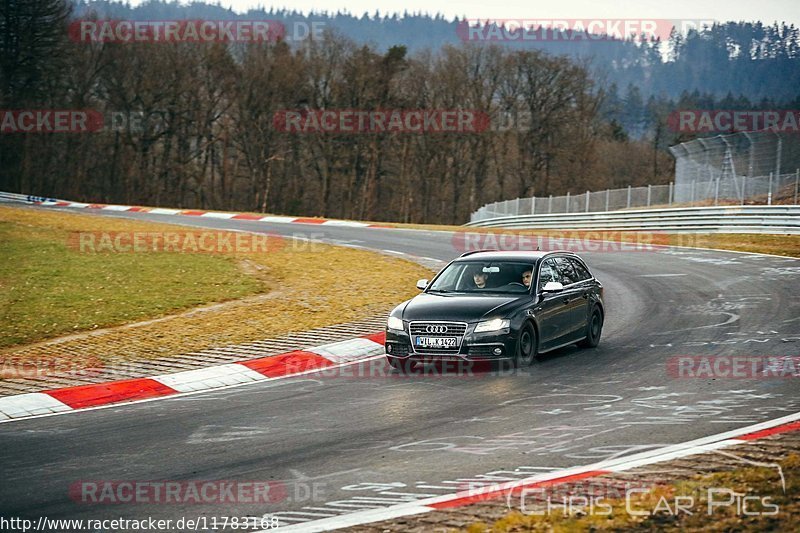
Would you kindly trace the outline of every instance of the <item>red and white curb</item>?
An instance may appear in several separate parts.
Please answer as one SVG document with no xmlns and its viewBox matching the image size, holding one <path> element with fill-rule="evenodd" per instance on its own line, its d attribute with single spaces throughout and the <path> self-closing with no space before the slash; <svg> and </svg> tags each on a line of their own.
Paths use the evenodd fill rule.
<svg viewBox="0 0 800 533">
<path fill-rule="evenodd" d="M 305 217 L 267 216 L 250 213 L 219 212 L 200 210 L 188 210 L 107 204 L 93 204 L 52 199 L 40 199 L 36 197 L 29 197 L 32 199 L 25 199 L 21 196 L 18 200 L 46 207 L 64 207 L 80 209 L 92 209 L 122 212 L 128 211 L 133 212 L 142 212 L 163 215 L 178 215 L 222 219 L 245 220 L 275 223 L 286 223 L 371 228 L 393 229 L 393 226 L 384 225 L 353 221 Z"/>
<path fill-rule="evenodd" d="M 463 491 L 377 509 L 373 509 L 281 527 L 279 531 L 296 532 L 320 532 L 384 521 L 446 509 L 461 507 L 483 501 L 506 497 L 512 493 L 517 494 L 523 490 L 562 484 L 628 470 L 638 467 L 703 453 L 739 444 L 777 434 L 800 430 L 800 412 L 773 420 L 694 440 L 588 465 L 569 468 L 530 477 L 522 480 L 497 484 L 482 488 Z"/>
<path fill-rule="evenodd" d="M 0 423 L 36 416 L 45 416 L 101 406 L 147 400 L 228 387 L 298 375 L 350 364 L 383 355 L 385 333 L 378 333 L 358 338 L 261 358 L 162 375 L 50 390 L 41 392 L 0 397 Z"/>
</svg>

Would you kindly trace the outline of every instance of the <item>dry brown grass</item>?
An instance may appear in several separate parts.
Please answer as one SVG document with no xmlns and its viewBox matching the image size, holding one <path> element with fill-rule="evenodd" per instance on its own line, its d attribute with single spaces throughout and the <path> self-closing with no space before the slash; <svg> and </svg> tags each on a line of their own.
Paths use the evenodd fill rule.
<svg viewBox="0 0 800 533">
<path fill-rule="evenodd" d="M 630 508 L 638 512 L 648 512 L 650 516 L 636 516 L 627 512 L 625 498 L 606 499 L 600 503 L 610 504 L 612 512 L 603 507 L 601 512 L 577 514 L 565 514 L 562 507 L 554 506 L 555 511 L 538 515 L 513 511 L 491 524 L 475 523 L 463 529 L 470 533 L 489 531 L 493 533 L 528 532 L 638 531 L 647 532 L 663 531 L 724 532 L 798 531 L 800 527 L 800 500 L 796 497 L 800 486 L 800 456 L 791 453 L 781 464 L 786 483 L 785 493 L 774 468 L 754 467 L 739 468 L 730 472 L 703 475 L 689 481 L 683 481 L 656 486 L 647 494 L 636 494 L 630 498 Z M 709 512 L 708 500 L 710 487 L 717 490 L 733 490 L 740 498 L 749 497 L 746 510 L 754 516 L 747 516 L 737 508 L 736 501 L 728 506 L 712 506 Z M 681 503 L 693 513 L 677 512 L 675 505 L 676 497 L 684 498 Z M 715 492 L 714 502 L 728 501 L 727 493 Z M 558 505 L 562 500 L 554 498 Z M 686 498 L 692 498 L 690 506 Z"/>
</svg>

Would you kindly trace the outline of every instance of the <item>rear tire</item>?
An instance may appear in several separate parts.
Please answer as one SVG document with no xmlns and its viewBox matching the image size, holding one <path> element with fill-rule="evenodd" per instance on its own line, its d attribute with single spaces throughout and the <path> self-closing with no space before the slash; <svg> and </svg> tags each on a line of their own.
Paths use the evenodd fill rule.
<svg viewBox="0 0 800 533">
<path fill-rule="evenodd" d="M 577 344 L 581 348 L 593 348 L 598 346 L 602 332 L 603 322 L 603 314 L 599 307 L 595 306 L 587 322 L 586 331 L 586 337 Z"/>
<path fill-rule="evenodd" d="M 535 329 L 530 322 L 525 322 L 521 330 L 517 344 L 514 361 L 515 367 L 522 368 L 530 366 L 535 360 L 537 353 L 537 341 Z"/>
</svg>

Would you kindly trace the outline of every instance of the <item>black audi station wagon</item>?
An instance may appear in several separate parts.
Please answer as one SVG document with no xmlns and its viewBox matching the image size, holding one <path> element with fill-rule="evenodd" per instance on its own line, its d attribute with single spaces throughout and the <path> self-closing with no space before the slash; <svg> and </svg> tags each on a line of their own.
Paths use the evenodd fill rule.
<svg viewBox="0 0 800 533">
<path fill-rule="evenodd" d="M 520 367 L 530 365 L 538 354 L 572 344 L 582 347 L 596 347 L 599 342 L 605 314 L 602 284 L 594 277 L 584 261 L 573 252 L 493 251 L 475 251 L 465 253 L 442 269 L 430 283 L 424 279 L 416 282 L 421 294 L 397 306 L 388 317 L 385 347 L 388 362 L 395 369 L 407 368 L 412 363 L 448 360 L 467 361 L 509 361 Z"/>
</svg>

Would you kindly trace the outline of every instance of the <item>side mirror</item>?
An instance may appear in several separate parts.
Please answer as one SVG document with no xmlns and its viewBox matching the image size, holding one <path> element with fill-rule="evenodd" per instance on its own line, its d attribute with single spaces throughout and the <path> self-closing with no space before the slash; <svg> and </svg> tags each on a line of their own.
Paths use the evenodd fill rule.
<svg viewBox="0 0 800 533">
<path fill-rule="evenodd" d="M 541 292 L 544 293 L 551 293 L 560 292 L 564 290 L 562 283 L 558 282 L 550 281 L 545 284 Z"/>
<path fill-rule="evenodd" d="M 419 290 L 425 290 L 428 285 L 428 280 L 426 279 L 421 279 L 417 281 L 416 286 Z"/>
</svg>

